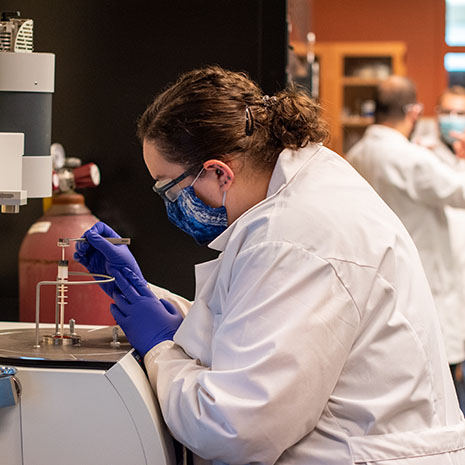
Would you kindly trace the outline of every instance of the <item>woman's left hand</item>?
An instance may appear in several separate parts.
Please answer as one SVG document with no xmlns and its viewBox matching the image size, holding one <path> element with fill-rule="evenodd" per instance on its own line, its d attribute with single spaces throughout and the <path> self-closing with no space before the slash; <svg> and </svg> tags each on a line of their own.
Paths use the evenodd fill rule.
<svg viewBox="0 0 465 465">
<path fill-rule="evenodd" d="M 145 282 L 127 267 L 117 270 L 111 270 L 120 291 L 115 291 L 113 297 L 115 301 L 110 308 L 112 315 L 123 330 L 132 346 L 137 350 L 142 357 L 157 344 L 165 340 L 172 340 L 174 335 L 183 319 L 179 311 L 168 301 L 158 299 L 147 286 Z"/>
</svg>

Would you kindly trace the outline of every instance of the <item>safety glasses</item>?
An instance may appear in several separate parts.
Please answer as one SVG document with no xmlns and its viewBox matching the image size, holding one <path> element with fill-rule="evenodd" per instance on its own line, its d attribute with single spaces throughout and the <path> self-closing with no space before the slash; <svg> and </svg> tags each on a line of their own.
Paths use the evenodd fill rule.
<svg viewBox="0 0 465 465">
<path fill-rule="evenodd" d="M 187 177 L 194 174 L 199 168 L 190 168 L 174 179 L 165 179 L 161 181 L 156 179 L 153 188 L 152 186 L 153 191 L 159 195 L 162 199 L 167 200 L 171 202 L 175 202 L 179 196 L 182 190 L 178 185 L 182 181 Z M 204 167 L 202 167 L 191 185 L 197 180 L 201 173 Z"/>
</svg>

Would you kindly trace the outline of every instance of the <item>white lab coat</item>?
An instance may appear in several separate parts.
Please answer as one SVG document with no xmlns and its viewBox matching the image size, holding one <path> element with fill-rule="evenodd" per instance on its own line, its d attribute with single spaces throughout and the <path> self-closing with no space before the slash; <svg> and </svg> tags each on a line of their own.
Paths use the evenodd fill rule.
<svg viewBox="0 0 465 465">
<path fill-rule="evenodd" d="M 416 249 L 400 221 L 369 186 L 340 156 L 317 144 L 295 152 L 283 150 L 273 173 L 266 199 L 248 210 L 209 246 L 222 252 L 218 259 L 196 266 L 196 298 L 173 340 L 160 343 L 146 354 L 144 361 L 167 424 L 174 436 L 198 455 L 217 464 L 342 465 L 369 463 L 373 465 L 456 465 L 465 463 L 465 424 L 457 402 L 446 358 L 433 301 Z"/>
<path fill-rule="evenodd" d="M 418 144 L 430 149 L 441 161 L 452 168 L 453 170 L 465 172 L 465 159 L 457 157 L 451 149 L 441 141 L 436 119 L 428 118 L 422 118 L 418 123 L 415 131 L 413 141 Z M 462 285 L 462 289 L 465 289 L 465 209 L 446 206 L 446 215 L 448 220 L 450 233 L 452 251 L 460 266 Z"/>
<path fill-rule="evenodd" d="M 445 341 L 448 360 L 450 364 L 462 362 L 465 358 L 465 303 L 458 259 L 452 252 L 449 226 L 446 210 L 446 206 L 465 208 L 465 173 L 456 171 L 440 161 L 431 151 L 412 143 L 398 131 L 383 125 L 373 125 L 368 128 L 364 136 L 347 154 L 347 158 L 393 210 L 405 225 L 417 247 L 435 300 Z"/>
</svg>

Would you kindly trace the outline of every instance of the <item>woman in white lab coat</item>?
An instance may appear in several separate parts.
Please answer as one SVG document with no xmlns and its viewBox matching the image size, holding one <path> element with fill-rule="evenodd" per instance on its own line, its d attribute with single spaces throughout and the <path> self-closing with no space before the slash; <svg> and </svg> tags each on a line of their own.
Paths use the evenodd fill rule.
<svg viewBox="0 0 465 465">
<path fill-rule="evenodd" d="M 141 353 L 165 420 L 173 436 L 199 456 L 214 463 L 336 465 L 362 464 L 395 465 L 456 465 L 465 463 L 465 424 L 456 399 L 432 298 L 416 249 L 400 221 L 369 186 L 342 158 L 321 145 L 326 133 L 317 115 L 317 108 L 306 95 L 289 89 L 269 98 L 246 76 L 214 67 L 189 72 L 155 99 L 140 119 L 139 128 L 146 164 L 156 183 L 154 189 L 164 198 L 169 218 L 198 241 L 220 252 L 219 259 L 196 266 L 196 295 L 193 304 L 152 285 L 153 295 L 127 247 L 110 244 L 101 237 L 116 234 L 101 222 L 85 233 L 89 242 L 78 245 L 75 257 L 90 269 L 114 274 L 118 285 L 105 289 L 116 299 L 111 311 L 135 348 Z"/>
</svg>

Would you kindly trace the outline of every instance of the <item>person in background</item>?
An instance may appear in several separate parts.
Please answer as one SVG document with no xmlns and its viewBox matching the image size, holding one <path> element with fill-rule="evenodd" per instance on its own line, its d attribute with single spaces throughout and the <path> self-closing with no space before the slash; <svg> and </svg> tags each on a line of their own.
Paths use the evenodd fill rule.
<svg viewBox="0 0 465 465">
<path fill-rule="evenodd" d="M 436 118 L 422 118 L 418 123 L 413 134 L 412 141 L 429 149 L 444 163 L 455 170 L 465 172 L 465 88 L 460 86 L 454 86 L 445 90 L 438 99 L 437 114 Z M 452 252 L 459 262 L 462 284 L 462 288 L 465 289 L 465 209 L 446 206 L 446 213 L 449 224 Z M 458 364 L 455 368 L 455 380 L 457 392 L 462 410 L 465 411 L 465 389 L 464 364 Z"/>
<path fill-rule="evenodd" d="M 433 295 L 440 320 L 451 372 L 456 385 L 461 379 L 460 365 L 465 359 L 465 302 L 459 262 L 452 250 L 449 223 L 446 213 L 447 206 L 465 209 L 465 172 L 456 171 L 436 157 L 433 152 L 409 141 L 423 107 L 417 103 L 415 85 L 407 78 L 393 75 L 377 87 L 375 124 L 367 128 L 363 138 L 348 151 L 347 159 L 372 186 L 403 222 L 417 246 Z"/>
<path fill-rule="evenodd" d="M 145 163 L 155 182 L 154 191 L 163 199 L 170 220 L 200 243 L 220 252 L 219 258 L 196 266 L 196 296 L 193 303 L 148 284 L 127 246 L 110 244 L 104 237 L 118 235 L 108 226 L 99 222 L 84 234 L 88 241 L 77 246 L 75 258 L 94 272 L 103 271 L 116 277 L 116 283 L 104 289 L 114 298 L 111 313 L 143 360 L 165 420 L 173 436 L 200 457 L 216 464 L 345 465 L 361 463 L 400 465 L 445 465 L 465 463 L 465 422 L 454 391 L 432 296 L 415 246 L 401 222 L 372 189 L 343 158 L 321 145 L 327 134 L 316 104 L 304 93 L 290 87 L 269 98 L 244 74 L 210 66 L 184 74 L 154 100 L 138 122 Z M 157 261 L 157 249 L 146 251 Z"/>
<path fill-rule="evenodd" d="M 446 89 L 439 97 L 436 111 L 437 115 L 436 118 L 422 118 L 418 123 L 412 137 L 412 141 L 432 150 L 442 161 L 456 169 L 463 170 L 465 163 L 464 159 L 465 157 L 465 88 L 457 85 Z"/>
</svg>

